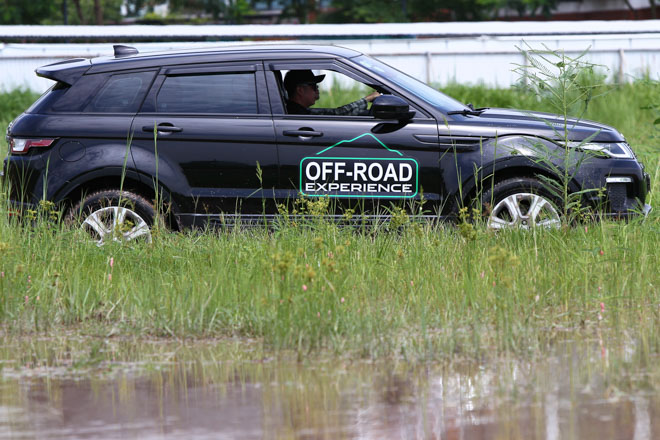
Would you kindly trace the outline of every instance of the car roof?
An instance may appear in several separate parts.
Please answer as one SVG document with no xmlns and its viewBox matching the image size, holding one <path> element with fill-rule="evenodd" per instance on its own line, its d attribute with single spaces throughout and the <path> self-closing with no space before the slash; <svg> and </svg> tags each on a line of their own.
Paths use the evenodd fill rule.
<svg viewBox="0 0 660 440">
<path fill-rule="evenodd" d="M 169 65 L 236 61 L 260 59 L 276 59 L 299 58 L 308 59 L 331 58 L 351 58 L 362 54 L 357 51 L 339 46 L 327 45 L 301 44 L 260 44 L 221 46 L 209 48 L 195 48 L 184 50 L 175 50 L 155 52 L 137 53 L 134 49 L 123 46 L 114 57 L 100 57 L 89 59 L 72 59 L 40 67 L 36 71 L 38 76 L 64 82 L 71 85 L 85 73 L 98 73 L 132 69 L 159 67 Z"/>
<path fill-rule="evenodd" d="M 265 44 L 237 45 L 170 51 L 140 53 L 108 57 L 92 58 L 90 73 L 137 68 L 143 68 L 185 63 L 222 62 L 258 59 L 313 58 L 351 58 L 362 54 L 354 50 L 332 45 L 276 44 Z"/>
</svg>

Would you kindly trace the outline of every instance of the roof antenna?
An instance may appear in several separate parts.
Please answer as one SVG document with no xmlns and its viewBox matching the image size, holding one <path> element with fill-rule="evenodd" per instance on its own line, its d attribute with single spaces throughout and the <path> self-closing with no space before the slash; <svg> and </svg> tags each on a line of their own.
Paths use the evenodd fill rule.
<svg viewBox="0 0 660 440">
<path fill-rule="evenodd" d="M 124 45 L 113 45 L 114 52 L 114 56 L 117 58 L 132 55 L 137 54 L 139 53 L 137 49 L 136 48 Z"/>
</svg>

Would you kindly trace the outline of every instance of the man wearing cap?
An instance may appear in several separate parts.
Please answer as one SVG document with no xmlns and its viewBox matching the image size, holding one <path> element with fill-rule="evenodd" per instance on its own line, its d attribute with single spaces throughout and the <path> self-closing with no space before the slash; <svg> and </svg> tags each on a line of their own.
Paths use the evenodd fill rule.
<svg viewBox="0 0 660 440">
<path fill-rule="evenodd" d="M 377 97 L 380 96 L 380 92 L 374 92 L 361 99 L 337 108 L 310 108 L 319 98 L 319 91 L 318 84 L 324 79 L 325 75 L 314 75 L 311 70 L 290 70 L 286 75 L 284 81 L 284 86 L 288 94 L 288 99 L 286 105 L 288 114 L 336 115 L 346 116 L 369 115 L 367 105 Z"/>
</svg>

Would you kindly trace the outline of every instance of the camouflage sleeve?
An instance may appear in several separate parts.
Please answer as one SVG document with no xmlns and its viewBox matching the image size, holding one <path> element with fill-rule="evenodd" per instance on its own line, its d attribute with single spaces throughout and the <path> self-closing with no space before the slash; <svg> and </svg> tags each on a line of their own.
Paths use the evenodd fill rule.
<svg viewBox="0 0 660 440">
<path fill-rule="evenodd" d="M 356 101 L 337 108 L 309 108 L 310 114 L 319 115 L 353 116 L 366 115 L 367 113 L 367 103 L 366 99 L 362 98 Z"/>
</svg>

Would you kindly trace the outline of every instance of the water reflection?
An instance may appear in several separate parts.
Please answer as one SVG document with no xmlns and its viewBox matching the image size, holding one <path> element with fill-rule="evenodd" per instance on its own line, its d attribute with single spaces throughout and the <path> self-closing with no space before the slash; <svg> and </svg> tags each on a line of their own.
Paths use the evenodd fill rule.
<svg viewBox="0 0 660 440">
<path fill-rule="evenodd" d="M 396 361 L 371 362 L 332 358 L 318 358 L 302 362 L 286 359 L 273 359 L 244 341 L 186 344 L 121 341 L 43 341 L 5 340 L 0 355 L 2 366 L 0 385 L 0 439 L 10 438 L 41 439 L 125 438 L 302 439 L 548 439 L 622 439 L 649 440 L 660 437 L 660 399 L 657 391 L 658 367 L 634 366 L 624 361 L 637 355 L 622 349 L 625 358 L 614 358 L 614 349 L 607 364 L 601 359 L 600 341 L 566 341 L 554 345 L 549 356 L 541 360 L 495 359 L 479 363 L 464 361 L 425 364 Z"/>
</svg>

